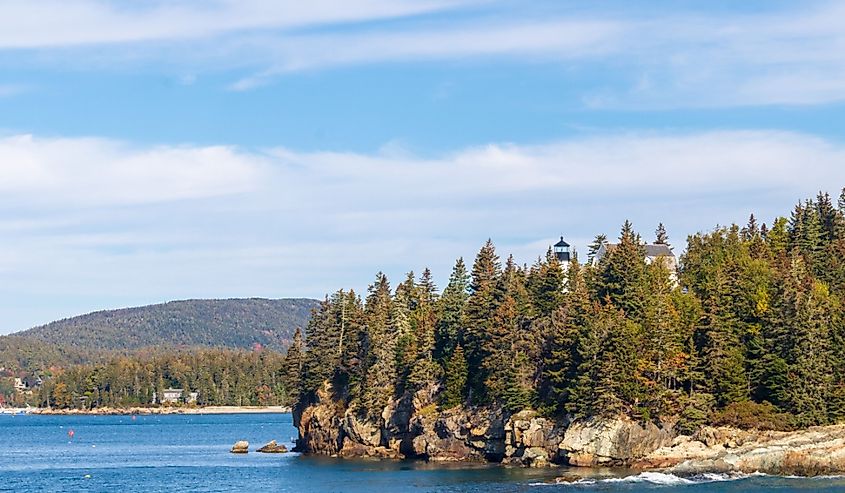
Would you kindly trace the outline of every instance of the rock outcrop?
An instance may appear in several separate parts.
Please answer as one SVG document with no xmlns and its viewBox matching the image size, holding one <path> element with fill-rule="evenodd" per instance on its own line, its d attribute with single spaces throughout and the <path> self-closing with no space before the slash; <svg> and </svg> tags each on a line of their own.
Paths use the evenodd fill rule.
<svg viewBox="0 0 845 493">
<path fill-rule="evenodd" d="M 415 458 L 433 461 L 486 461 L 533 467 L 543 467 L 555 464 L 590 467 L 599 466 L 624 466 L 639 469 L 659 469 L 681 474 L 697 474 L 707 472 L 763 472 L 771 474 L 802 475 L 836 474 L 845 472 L 845 425 L 822 427 L 795 432 L 752 432 L 726 428 L 705 427 L 692 436 L 677 436 L 672 422 L 643 424 L 624 417 L 613 419 L 584 419 L 571 422 L 556 422 L 528 409 L 511 415 L 501 409 L 484 407 L 438 410 L 435 400 L 436 388 L 427 388 L 392 402 L 377 416 L 348 408 L 343 400 L 332 397 L 331 388 L 327 385 L 319 391 L 311 404 L 295 411 L 294 419 L 300 434 L 296 450 L 307 453 L 347 457 L 367 457 L 388 459 Z"/>
<path fill-rule="evenodd" d="M 628 465 L 662 447 L 671 444 L 675 436 L 672 424 L 658 426 L 650 422 L 644 425 L 622 417 L 615 419 L 607 419 L 593 418 L 574 421 L 567 429 L 559 447 L 559 454 L 563 462 L 575 466 L 619 466 Z"/>
<path fill-rule="evenodd" d="M 793 432 L 752 432 L 726 428 L 704 427 L 692 437 L 686 436 L 677 437 L 671 444 L 660 448 L 632 464 L 641 469 L 667 469 L 678 474 L 694 474 L 706 472 L 737 472 L 750 473 L 759 472 L 777 475 L 810 476 L 845 473 L 845 425 L 825 426 Z"/>
<path fill-rule="evenodd" d="M 347 407 L 338 399 L 333 399 L 331 388 L 326 384 L 315 396 L 314 403 L 296 410 L 294 418 L 300 434 L 296 450 L 300 452 L 346 457 L 403 458 L 418 458 L 433 461 L 503 461 L 527 465 L 546 465 L 555 459 L 559 438 L 563 436 L 550 421 L 538 417 L 531 411 L 522 412 L 510 421 L 501 409 L 480 407 L 471 409 L 459 408 L 439 411 L 435 401 L 437 387 L 431 386 L 391 402 L 377 418 Z"/>
<path fill-rule="evenodd" d="M 286 445 L 276 443 L 276 440 L 272 440 L 263 446 L 258 449 L 257 452 L 262 453 L 284 453 L 288 452 Z"/>
<path fill-rule="evenodd" d="M 235 443 L 229 452 L 236 454 L 244 454 L 248 453 L 249 443 L 246 441 L 242 440 Z"/>
<path fill-rule="evenodd" d="M 549 466 L 561 460 L 559 447 L 564 437 L 565 428 L 547 418 L 541 417 L 533 410 L 524 410 L 511 416 L 505 425 L 505 463 L 510 464 L 537 467 Z"/>
</svg>

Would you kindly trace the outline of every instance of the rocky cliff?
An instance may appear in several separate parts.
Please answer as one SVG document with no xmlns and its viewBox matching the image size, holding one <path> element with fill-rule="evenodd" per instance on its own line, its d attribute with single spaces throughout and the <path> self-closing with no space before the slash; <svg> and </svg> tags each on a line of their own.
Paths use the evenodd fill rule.
<svg viewBox="0 0 845 493">
<path fill-rule="evenodd" d="M 302 452 L 346 457 L 415 458 L 433 461 L 486 461 L 536 467 L 563 464 L 588 466 L 626 464 L 672 442 L 674 435 L 670 428 L 662 428 L 652 424 L 643 426 L 626 419 L 608 421 L 592 420 L 560 423 L 541 416 L 532 409 L 510 414 L 498 408 L 479 407 L 438 410 L 434 399 L 437 389 L 428 388 L 393 402 L 374 418 L 347 408 L 342 401 L 332 398 L 332 389 L 325 384 L 311 404 L 295 410 L 294 419 L 299 431 L 297 449 Z"/>
<path fill-rule="evenodd" d="M 576 466 L 625 466 L 641 469 L 669 470 L 677 474 L 698 474 L 706 472 L 738 472 L 812 476 L 845 472 L 845 425 L 812 428 L 796 432 L 752 432 L 733 429 L 704 427 L 692 436 L 677 436 L 671 422 L 642 424 L 626 418 L 577 420 L 570 423 L 560 423 L 541 416 L 531 409 L 512 414 L 493 408 L 456 408 L 439 411 L 434 401 L 436 388 L 429 388 L 393 402 L 376 418 L 357 413 L 332 397 L 330 386 L 324 386 L 311 404 L 294 412 L 295 423 L 299 430 L 298 451 L 344 457 L 415 458 L 433 461 L 486 461 L 533 467 L 542 467 L 558 464 Z"/>
</svg>

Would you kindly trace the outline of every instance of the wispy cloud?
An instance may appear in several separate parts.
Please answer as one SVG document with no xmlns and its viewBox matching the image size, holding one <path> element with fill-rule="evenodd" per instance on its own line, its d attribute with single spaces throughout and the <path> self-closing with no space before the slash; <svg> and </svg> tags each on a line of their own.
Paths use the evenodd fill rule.
<svg viewBox="0 0 845 493">
<path fill-rule="evenodd" d="M 0 49 L 23 48 L 65 47 L 69 46 L 193 39 L 219 35 L 235 31 L 270 29 L 286 29 L 399 17 L 437 11 L 468 3 L 457 0 L 345 0 L 341 2 L 326 0 L 295 1 L 291 0 L 230 0 L 162 2 L 151 2 L 129 5 L 124 2 L 101 0 L 48 0 L 37 2 L 22 0 L 5 0 L 0 6 Z"/>
<path fill-rule="evenodd" d="M 836 2 L 779 3 L 754 12 L 680 8 L 640 13 L 628 8 L 544 9 L 541 14 L 520 4 L 480 0 L 369 0 L 293 2 L 270 2 L 262 0 L 156 3 L 128 8 L 111 2 L 88 0 L 33 2 L 10 0 L 0 5 L 0 53 L 23 49 L 39 53 L 24 63 L 68 64 L 100 71 L 128 64 L 147 66 L 164 65 L 175 71 L 187 68 L 198 75 L 228 66 L 246 74 L 229 85 L 229 90 L 247 91 L 293 73 L 364 65 L 475 60 L 485 63 L 560 63 L 583 72 L 614 73 L 596 88 L 583 92 L 584 103 L 593 107 L 647 109 L 685 107 L 720 107 L 779 104 L 806 105 L 845 100 L 845 31 L 841 27 L 845 6 Z"/>
</svg>

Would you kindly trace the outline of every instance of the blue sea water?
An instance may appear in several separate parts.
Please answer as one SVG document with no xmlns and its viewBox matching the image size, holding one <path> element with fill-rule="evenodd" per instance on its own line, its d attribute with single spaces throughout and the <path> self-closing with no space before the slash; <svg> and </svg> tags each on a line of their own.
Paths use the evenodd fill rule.
<svg viewBox="0 0 845 493">
<path fill-rule="evenodd" d="M 682 478 L 656 473 L 635 474 L 624 471 L 593 471 L 595 476 L 574 484 L 549 485 L 555 477 L 567 474 L 567 469 L 530 470 L 497 466 L 447 466 L 408 461 L 359 461 L 301 456 L 293 453 L 233 455 L 227 451 L 236 440 L 247 439 L 253 448 L 273 439 L 289 445 L 296 433 L 289 414 L 246 414 L 236 415 L 102 416 L 0 416 L 0 491 L 53 492 L 87 491 L 94 492 L 177 491 L 196 492 L 261 491 L 299 492 L 539 492 L 593 491 L 610 492 L 653 491 L 664 493 L 771 492 L 845 492 L 845 478 L 800 479 L 759 476 L 732 478 L 717 476 Z M 75 431 L 72 439 L 67 436 L 70 430 Z"/>
</svg>

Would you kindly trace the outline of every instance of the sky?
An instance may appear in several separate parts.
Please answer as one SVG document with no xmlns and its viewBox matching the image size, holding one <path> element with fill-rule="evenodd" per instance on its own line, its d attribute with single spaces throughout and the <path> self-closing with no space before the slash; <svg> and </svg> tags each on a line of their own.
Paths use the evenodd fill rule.
<svg viewBox="0 0 845 493">
<path fill-rule="evenodd" d="M 615 237 L 627 218 L 647 241 L 662 221 L 678 254 L 689 234 L 745 220 L 753 212 L 766 223 L 822 189 L 836 197 L 845 184 L 845 2 L 730 1 L 296 0 L 0 0 L 0 334 L 91 311 L 189 298 L 266 297 L 321 297 L 342 287 L 362 292 L 381 270 L 395 282 L 428 266 L 442 287 L 457 257 L 470 261 L 489 237 L 502 255 L 530 264 L 562 235 L 583 255 L 596 233 Z"/>
</svg>

